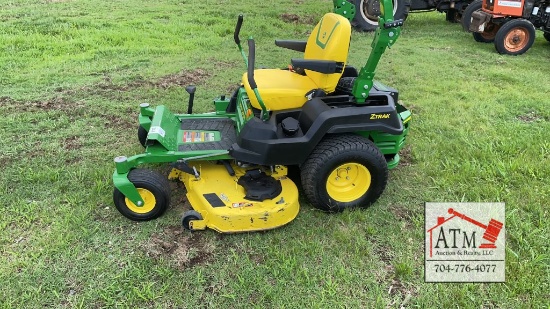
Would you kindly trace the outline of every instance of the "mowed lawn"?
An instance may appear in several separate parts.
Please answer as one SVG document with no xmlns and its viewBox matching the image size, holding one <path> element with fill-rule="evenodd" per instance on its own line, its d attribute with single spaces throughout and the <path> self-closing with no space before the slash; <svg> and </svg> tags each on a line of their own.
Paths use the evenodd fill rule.
<svg viewBox="0 0 550 309">
<path fill-rule="evenodd" d="M 221 94 L 229 95 L 238 85 L 245 67 L 232 38 L 237 15 L 244 13 L 243 38 L 253 34 L 257 43 L 257 66 L 284 67 L 299 53 L 275 47 L 274 39 L 305 39 L 320 17 L 332 9 L 332 0 L 271 1 L 125 0 L 4 0 L 0 2 L 0 186 L 2 213 L 0 220 L 0 308 L 79 307 L 235 308 L 239 307 L 276 308 L 413 308 L 548 308 L 550 296 L 550 138 L 549 83 L 550 45 L 539 31 L 532 49 L 518 57 L 497 55 L 492 44 L 479 44 L 457 24 L 446 23 L 443 13 L 411 13 L 395 46 L 384 54 L 375 78 L 399 90 L 401 102 L 413 111 L 412 129 L 399 167 L 391 171 L 388 187 L 379 201 L 370 208 L 336 214 L 318 212 L 302 197 L 300 215 L 289 225 L 269 232 L 223 235 L 210 230 L 190 234 L 179 225 L 182 213 L 189 208 L 182 184 L 172 183 L 172 205 L 162 218 L 138 224 L 121 217 L 112 204 L 114 156 L 138 154 L 143 150 L 137 140 L 138 103 L 164 104 L 176 112 L 186 112 L 188 97 L 183 86 L 197 84 L 195 112 L 212 111 L 211 99 Z M 424 202 L 463 202 L 506 202 L 506 282 L 490 284 L 424 283 Z M 374 34 L 353 32 L 348 63 L 358 68 L 365 64 Z M 167 175 L 169 166 L 150 166 Z"/>
</svg>

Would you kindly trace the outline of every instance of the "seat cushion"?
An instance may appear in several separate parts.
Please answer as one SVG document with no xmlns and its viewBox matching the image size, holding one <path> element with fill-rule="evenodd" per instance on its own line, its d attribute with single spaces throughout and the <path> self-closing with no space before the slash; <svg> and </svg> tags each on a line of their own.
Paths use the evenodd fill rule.
<svg viewBox="0 0 550 309">
<path fill-rule="evenodd" d="M 288 70 L 274 69 L 262 69 L 254 71 L 254 77 L 261 97 L 267 109 L 272 111 L 299 108 L 307 101 L 306 94 L 312 90 L 317 89 L 315 83 L 308 77 Z M 257 99 L 248 82 L 248 76 L 246 72 L 242 77 L 242 81 L 253 107 L 261 109 Z"/>
</svg>

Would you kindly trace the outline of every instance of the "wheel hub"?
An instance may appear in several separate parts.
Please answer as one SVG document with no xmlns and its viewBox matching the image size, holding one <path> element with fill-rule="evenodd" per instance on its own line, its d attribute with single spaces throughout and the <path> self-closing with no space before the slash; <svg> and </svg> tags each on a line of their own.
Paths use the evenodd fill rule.
<svg viewBox="0 0 550 309">
<path fill-rule="evenodd" d="M 127 198 L 125 198 L 125 202 L 128 208 L 132 211 L 136 213 L 143 214 L 147 213 L 153 210 L 155 206 L 156 202 L 156 200 L 154 194 L 150 191 L 146 189 L 142 188 L 137 188 L 137 190 L 144 202 L 143 205 L 139 206 L 136 205 L 131 201 Z"/>
<path fill-rule="evenodd" d="M 329 196 L 333 199 L 340 202 L 348 202 L 359 199 L 367 191 L 370 186 L 371 180 L 371 175 L 368 169 L 363 165 L 356 163 L 345 163 L 335 168 L 330 174 L 327 180 L 327 184 L 326 185 Z"/>
<path fill-rule="evenodd" d="M 510 31 L 508 35 L 506 36 L 504 44 L 505 44 L 506 49 L 513 52 L 518 51 L 525 47 L 529 39 L 529 34 L 523 29 L 515 29 L 511 31 Z"/>
</svg>

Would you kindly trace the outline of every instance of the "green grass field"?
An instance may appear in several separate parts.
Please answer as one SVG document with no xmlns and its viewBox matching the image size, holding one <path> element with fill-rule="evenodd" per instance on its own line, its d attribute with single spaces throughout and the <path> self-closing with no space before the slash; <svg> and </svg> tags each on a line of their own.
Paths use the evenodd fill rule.
<svg viewBox="0 0 550 309">
<path fill-rule="evenodd" d="M 550 45 L 538 31 L 534 46 L 520 57 L 497 55 L 492 44 L 479 44 L 457 24 L 446 23 L 444 15 L 436 13 L 411 14 L 396 45 L 386 52 L 378 68 L 377 79 L 399 90 L 402 102 L 413 111 L 412 129 L 401 165 L 390 172 L 390 182 L 381 199 L 371 208 L 332 215 L 317 211 L 303 199 L 299 217 L 286 227 L 263 233 L 221 235 L 210 230 L 191 234 L 180 228 L 180 215 L 189 207 L 181 185 L 174 183 L 171 209 L 158 220 L 138 224 L 121 217 L 112 204 L 113 157 L 142 152 L 136 136 L 138 103 L 164 104 L 176 112 L 185 112 L 188 98 L 183 86 L 197 84 L 196 113 L 212 110 L 211 99 L 236 89 L 245 68 L 231 37 L 238 13 L 246 15 L 241 36 L 255 35 L 258 66 L 283 67 L 300 54 L 273 46 L 274 38 L 305 39 L 318 19 L 333 8 L 331 0 L 270 1 L 124 0 L 3 0 L 0 4 L 0 188 L 2 211 L 0 222 L 0 308 L 67 307 L 256 308 L 402 308 L 549 308 L 550 290 L 550 140 L 549 75 Z M 506 284 L 424 284 L 424 202 L 436 202 L 506 202 Z M 349 63 L 359 68 L 366 63 L 373 33 L 352 33 Z M 159 166 L 158 171 L 167 172 L 169 167 Z"/>
</svg>

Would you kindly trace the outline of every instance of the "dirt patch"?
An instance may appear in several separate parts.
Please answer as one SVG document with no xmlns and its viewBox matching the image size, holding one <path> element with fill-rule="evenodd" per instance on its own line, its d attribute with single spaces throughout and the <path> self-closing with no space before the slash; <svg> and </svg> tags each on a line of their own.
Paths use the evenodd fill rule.
<svg viewBox="0 0 550 309">
<path fill-rule="evenodd" d="M 300 19 L 299 15 L 287 13 L 284 13 L 280 15 L 280 18 L 284 21 L 288 23 L 297 23 Z"/>
<path fill-rule="evenodd" d="M 165 89 L 174 86 L 180 86 L 184 87 L 190 85 L 194 85 L 198 84 L 207 79 L 211 75 L 208 71 L 201 69 L 190 70 L 192 71 L 184 70 L 178 73 L 165 76 L 155 83 L 154 82 L 153 86 Z"/>
<path fill-rule="evenodd" d="M 387 264 L 384 268 L 386 275 L 382 281 L 387 282 L 389 281 L 387 292 L 392 300 L 385 308 L 405 308 L 410 301 L 412 297 L 417 295 L 418 293 L 414 286 L 406 286 L 398 277 L 396 273 L 395 267 L 391 264 Z"/>
<path fill-rule="evenodd" d="M 536 112 L 535 111 L 531 111 L 531 112 L 521 115 L 518 115 L 516 118 L 521 121 L 524 122 L 529 123 L 533 122 L 542 121 L 544 120 L 544 117 L 540 115 Z"/>
<path fill-rule="evenodd" d="M 288 23 L 297 23 L 314 25 L 317 23 L 317 19 L 315 17 L 311 16 L 300 16 L 295 14 L 287 13 L 283 13 L 278 16 L 285 22 Z"/>
<path fill-rule="evenodd" d="M 409 288 L 405 287 L 401 281 L 397 279 L 393 279 L 390 284 L 388 290 L 388 294 L 395 299 L 392 302 L 388 304 L 386 308 L 393 308 L 397 307 L 402 308 L 406 308 L 407 304 L 410 302 L 411 298 L 417 294 L 414 288 Z"/>
<path fill-rule="evenodd" d="M 10 109 L 16 109 L 20 111 L 34 111 L 38 110 L 49 111 L 71 111 L 73 114 L 75 110 L 84 106 L 84 101 L 74 101 L 64 97 L 60 96 L 44 100 L 39 100 L 27 101 L 12 99 L 14 98 L 3 96 L 5 97 L 0 97 L 0 103 L 5 105 Z"/>
<path fill-rule="evenodd" d="M 103 82 L 93 87 L 84 87 L 80 89 L 83 91 L 87 91 L 93 93 L 101 92 L 106 90 L 113 91 L 128 91 L 136 88 L 147 87 L 165 89 L 176 86 L 185 87 L 189 85 L 196 85 L 201 83 L 212 75 L 209 71 L 202 69 L 196 69 L 194 70 L 183 70 L 177 73 L 164 76 L 155 81 L 146 80 L 141 77 L 139 77 L 132 81 L 124 85 L 117 85 L 112 83 L 111 79 L 107 74 L 103 78 Z"/>
<path fill-rule="evenodd" d="M 104 123 L 106 127 L 111 128 L 130 128 L 135 126 L 137 130 L 137 124 L 135 120 L 131 120 L 119 117 L 112 115 L 104 115 Z"/>
<path fill-rule="evenodd" d="M 395 218 L 405 222 L 408 224 L 413 222 L 413 218 L 418 214 L 418 211 L 414 211 L 419 209 L 415 204 L 414 208 L 412 205 L 407 206 L 392 204 L 393 205 L 389 205 L 388 210 L 393 214 Z"/>
<path fill-rule="evenodd" d="M 412 104 L 408 104 L 406 105 L 403 101 L 399 100 L 398 103 L 406 107 L 413 115 L 413 118 L 415 114 L 416 115 L 421 114 L 422 110 L 423 109 L 419 106 Z"/>
<path fill-rule="evenodd" d="M 82 145 L 78 136 L 72 136 L 67 138 L 66 138 L 63 143 L 63 145 L 64 149 L 69 150 L 77 150 L 81 148 L 82 146 Z"/>
<path fill-rule="evenodd" d="M 411 151 L 411 145 L 406 145 L 399 153 L 400 159 L 398 167 L 404 167 L 411 166 L 413 163 L 413 159 Z"/>
<path fill-rule="evenodd" d="M 379 256 L 382 261 L 389 266 L 393 267 L 391 265 L 393 258 L 390 253 L 391 249 L 387 247 L 381 246 L 375 246 L 374 249 L 374 253 L 378 256 Z"/>
<path fill-rule="evenodd" d="M 143 247 L 146 255 L 154 259 L 160 259 L 167 260 L 173 266 L 181 270 L 193 267 L 193 266 L 207 264 L 211 259 L 215 246 L 199 233 L 193 233 L 186 231 L 179 225 L 166 227 L 162 232 L 153 234 L 147 243 Z"/>
</svg>

